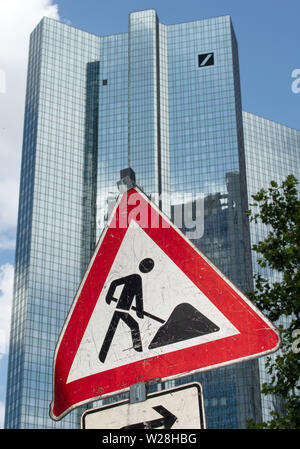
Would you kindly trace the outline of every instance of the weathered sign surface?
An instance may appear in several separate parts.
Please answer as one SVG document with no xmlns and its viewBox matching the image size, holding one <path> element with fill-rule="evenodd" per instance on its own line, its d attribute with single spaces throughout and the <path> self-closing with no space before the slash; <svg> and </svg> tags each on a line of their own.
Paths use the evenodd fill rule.
<svg viewBox="0 0 300 449">
<path fill-rule="evenodd" d="M 159 210 L 138 188 L 134 187 L 120 196 L 108 224 L 101 237 L 69 313 L 56 348 L 54 364 L 53 395 L 50 414 L 53 419 L 59 419 L 76 406 L 113 392 L 120 392 L 134 384 L 157 378 L 165 379 L 189 372 L 196 372 L 259 356 L 277 350 L 280 339 L 275 328 L 254 306 Z"/>
</svg>

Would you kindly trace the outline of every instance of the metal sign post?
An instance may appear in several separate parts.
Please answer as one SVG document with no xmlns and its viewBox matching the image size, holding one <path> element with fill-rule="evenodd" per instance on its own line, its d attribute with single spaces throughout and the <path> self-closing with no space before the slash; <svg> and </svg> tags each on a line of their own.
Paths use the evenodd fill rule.
<svg viewBox="0 0 300 449">
<path fill-rule="evenodd" d="M 202 386 L 198 383 L 194 382 L 158 392 L 147 394 L 146 400 L 130 402 L 129 400 L 114 403 L 93 409 L 84 412 L 81 419 L 81 427 L 84 429 L 114 429 L 133 430 L 142 429 L 146 430 L 161 429 L 202 429 L 206 428 L 203 401 Z M 139 395 L 144 388 L 140 385 L 132 389 Z"/>
</svg>

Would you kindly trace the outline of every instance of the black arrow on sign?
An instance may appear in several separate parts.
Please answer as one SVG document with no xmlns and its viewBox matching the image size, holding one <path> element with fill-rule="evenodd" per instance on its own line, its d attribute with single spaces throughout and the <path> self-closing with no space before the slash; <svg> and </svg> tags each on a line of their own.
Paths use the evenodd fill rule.
<svg viewBox="0 0 300 449">
<path fill-rule="evenodd" d="M 150 421 L 142 422 L 123 427 L 121 428 L 124 429 L 153 429 L 158 428 L 164 426 L 165 429 L 170 429 L 176 421 L 177 417 L 170 412 L 165 408 L 163 406 L 159 405 L 152 408 L 156 411 L 163 417 L 161 418 L 155 419 Z"/>
</svg>

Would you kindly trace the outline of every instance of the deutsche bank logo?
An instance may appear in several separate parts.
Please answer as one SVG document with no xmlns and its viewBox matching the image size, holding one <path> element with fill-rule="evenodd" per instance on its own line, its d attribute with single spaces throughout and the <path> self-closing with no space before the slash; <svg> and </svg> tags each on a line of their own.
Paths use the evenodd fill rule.
<svg viewBox="0 0 300 449">
<path fill-rule="evenodd" d="M 198 56 L 198 66 L 200 67 L 204 67 L 214 65 L 214 53 L 210 52 L 212 53 L 207 53 L 199 55 Z"/>
</svg>

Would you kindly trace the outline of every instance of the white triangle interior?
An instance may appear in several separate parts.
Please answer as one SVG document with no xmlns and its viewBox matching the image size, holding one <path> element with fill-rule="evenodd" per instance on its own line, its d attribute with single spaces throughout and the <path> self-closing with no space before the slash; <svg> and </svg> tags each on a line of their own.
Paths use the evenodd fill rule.
<svg viewBox="0 0 300 449">
<path fill-rule="evenodd" d="M 68 376 L 67 383 L 98 373 L 124 365 L 152 357 L 234 335 L 240 333 L 230 322 L 177 266 L 133 219 L 125 235 L 93 312 L 74 359 Z M 136 273 L 142 277 L 144 311 L 167 321 L 175 307 L 183 303 L 188 303 L 219 327 L 218 331 L 210 333 L 152 349 L 148 349 L 150 343 L 162 324 L 148 317 L 139 318 L 132 309 L 129 314 L 138 322 L 142 341 L 143 351 L 138 353 L 133 348 L 130 328 L 120 319 L 104 363 L 99 360 L 99 353 L 114 312 L 116 308 L 116 303 L 107 304 L 105 298 L 111 281 Z M 155 267 L 148 273 L 141 273 L 138 268 L 140 262 L 145 258 L 153 258 Z M 115 291 L 115 297 L 121 293 L 122 286 Z"/>
</svg>

